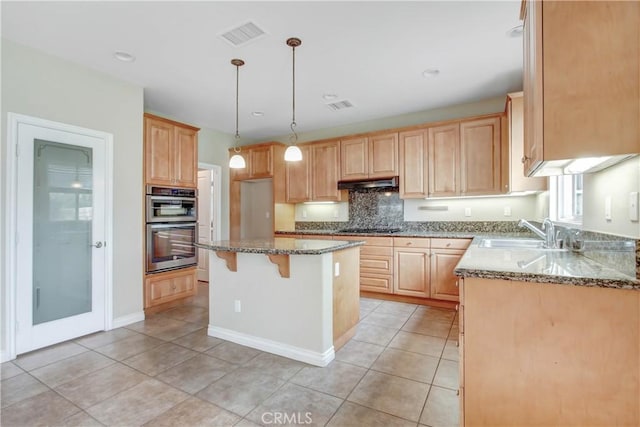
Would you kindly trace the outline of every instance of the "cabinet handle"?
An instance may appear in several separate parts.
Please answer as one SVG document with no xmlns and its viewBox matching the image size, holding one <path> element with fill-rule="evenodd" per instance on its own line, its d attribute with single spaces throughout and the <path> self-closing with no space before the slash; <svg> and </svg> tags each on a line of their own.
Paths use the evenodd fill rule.
<svg viewBox="0 0 640 427">
<path fill-rule="evenodd" d="M 411 246 L 412 244 L 412 242 L 407 242 L 406 244 L 407 246 Z"/>
<path fill-rule="evenodd" d="M 172 291 L 173 289 L 175 291 L 177 287 L 175 286 L 177 285 L 173 285 L 172 287 Z"/>
<path fill-rule="evenodd" d="M 459 282 L 460 281 L 456 280 L 455 285 L 457 287 L 459 287 Z"/>
<path fill-rule="evenodd" d="M 460 391 L 459 388 L 456 392 L 456 395 L 459 396 L 460 395 Z"/>
<path fill-rule="evenodd" d="M 526 161 L 530 160 L 530 157 L 526 156 L 524 156 L 521 158 L 521 162 L 524 164 Z"/>
<path fill-rule="evenodd" d="M 451 243 L 447 243 L 446 246 L 446 247 L 450 247 L 451 245 Z"/>
<path fill-rule="evenodd" d="M 459 311 L 459 304 L 456 304 L 455 310 L 458 311 Z"/>
</svg>

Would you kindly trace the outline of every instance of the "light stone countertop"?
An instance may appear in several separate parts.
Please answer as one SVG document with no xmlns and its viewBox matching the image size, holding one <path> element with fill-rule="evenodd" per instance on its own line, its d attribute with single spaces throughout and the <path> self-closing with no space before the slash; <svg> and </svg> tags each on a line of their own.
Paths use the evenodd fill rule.
<svg viewBox="0 0 640 427">
<path fill-rule="evenodd" d="M 252 240 L 244 239 L 233 241 L 215 241 L 208 244 L 196 243 L 195 246 L 201 248 L 216 251 L 224 251 L 246 253 L 284 255 L 315 255 L 338 251 L 340 250 L 363 245 L 365 241 L 314 240 L 316 239 L 297 239 L 281 237 L 270 239 L 254 239 Z"/>
<path fill-rule="evenodd" d="M 455 274 L 464 277 L 476 277 L 492 279 L 576 285 L 640 290 L 640 281 L 633 277 L 622 273 L 579 254 L 569 251 L 537 249 L 485 248 L 478 246 L 483 237 L 476 237 L 473 241 L 456 267 Z"/>
</svg>

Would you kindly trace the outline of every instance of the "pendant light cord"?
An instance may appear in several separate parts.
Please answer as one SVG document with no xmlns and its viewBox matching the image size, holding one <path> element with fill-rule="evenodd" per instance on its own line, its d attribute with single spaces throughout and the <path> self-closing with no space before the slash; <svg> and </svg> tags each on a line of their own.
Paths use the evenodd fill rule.
<svg viewBox="0 0 640 427">
<path fill-rule="evenodd" d="M 236 68 L 236 112 L 235 110 L 236 116 L 236 128 L 234 146 L 234 152 L 239 153 L 241 149 L 237 146 L 240 138 L 239 133 L 239 70 L 240 66 L 244 65 L 244 61 L 240 59 L 232 59 L 231 62 Z"/>
<path fill-rule="evenodd" d="M 295 79 L 295 48 L 301 44 L 300 39 L 295 38 L 291 38 L 287 40 L 287 44 L 292 48 L 292 121 L 290 127 L 292 132 L 292 136 L 290 139 L 293 145 L 297 144 L 298 136 L 295 130 L 296 125 L 295 112 L 295 98 L 296 100 L 295 92 L 296 88 Z"/>
</svg>

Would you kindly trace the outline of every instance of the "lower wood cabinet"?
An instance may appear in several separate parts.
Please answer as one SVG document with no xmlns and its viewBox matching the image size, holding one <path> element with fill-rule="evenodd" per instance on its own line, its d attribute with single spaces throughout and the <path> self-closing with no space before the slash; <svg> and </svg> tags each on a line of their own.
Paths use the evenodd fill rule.
<svg viewBox="0 0 640 427">
<path fill-rule="evenodd" d="M 333 240 L 345 240 L 349 241 L 358 240 L 367 242 L 361 247 L 360 258 L 360 290 L 365 291 L 389 294 L 393 292 L 393 267 L 393 238 L 387 237 L 353 236 L 334 235 Z"/>
<path fill-rule="evenodd" d="M 467 277 L 461 282 L 460 321 L 460 402 L 462 426 L 530 425 L 599 426 L 640 426 L 640 305 L 640 292 L 633 290 Z"/>
<path fill-rule="evenodd" d="M 195 295 L 197 289 L 196 268 L 189 268 L 187 269 L 176 270 L 148 275 L 145 277 L 144 298 L 144 308 L 148 308 L 190 296 Z"/>
</svg>

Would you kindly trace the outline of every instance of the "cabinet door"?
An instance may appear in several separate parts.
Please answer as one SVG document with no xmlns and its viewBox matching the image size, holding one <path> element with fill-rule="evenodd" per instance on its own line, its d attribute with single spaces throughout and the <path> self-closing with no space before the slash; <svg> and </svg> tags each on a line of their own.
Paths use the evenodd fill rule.
<svg viewBox="0 0 640 427">
<path fill-rule="evenodd" d="M 349 180 L 364 179 L 368 178 L 368 137 L 359 138 L 340 140 L 341 156 L 341 180 Z"/>
<path fill-rule="evenodd" d="M 197 188 L 197 131 L 191 129 L 183 128 L 176 126 L 174 132 L 174 148 L 173 152 L 175 169 L 174 168 L 175 185 L 193 188 Z"/>
<path fill-rule="evenodd" d="M 392 134 L 380 135 L 370 137 L 368 150 L 369 162 L 368 174 L 369 178 L 380 178 L 398 176 L 398 133 Z"/>
<path fill-rule="evenodd" d="M 196 290 L 195 284 L 196 282 L 196 269 L 190 269 L 185 271 L 179 270 L 171 272 L 149 275 L 145 280 L 145 308 L 147 308 L 189 296 L 194 295 Z"/>
<path fill-rule="evenodd" d="M 421 297 L 430 297 L 429 280 L 430 274 L 429 249 L 413 248 L 394 249 L 394 294 Z"/>
<path fill-rule="evenodd" d="M 431 298 L 443 300 L 458 301 L 459 299 L 458 286 L 456 286 L 457 278 L 454 273 L 455 267 L 464 253 L 464 250 L 433 249 L 431 255 Z"/>
<path fill-rule="evenodd" d="M 428 134 L 429 196 L 433 197 L 452 196 L 459 195 L 460 191 L 460 128 L 458 123 L 454 123 L 445 125 L 434 127 L 428 129 Z"/>
<path fill-rule="evenodd" d="M 173 148 L 174 126 L 165 122 L 145 117 L 145 180 L 147 184 L 173 185 L 173 170 L 174 166 L 173 159 Z"/>
<path fill-rule="evenodd" d="M 311 151 L 309 146 L 300 146 L 303 157 L 301 161 L 291 162 L 286 162 L 286 201 L 289 203 L 297 203 L 311 200 L 311 168 L 312 160 L 310 154 Z"/>
<path fill-rule="evenodd" d="M 312 195 L 312 199 L 316 201 L 340 201 L 340 192 L 337 187 L 337 183 L 340 175 L 340 151 L 339 140 L 331 142 L 311 145 L 311 152 L 312 166 L 311 171 Z"/>
<path fill-rule="evenodd" d="M 496 194 L 500 192 L 501 168 L 500 156 L 501 144 L 500 132 L 501 128 L 499 116 L 462 122 L 460 126 L 461 168 L 461 195 L 473 195 Z"/>
<path fill-rule="evenodd" d="M 253 179 L 273 177 L 273 146 L 266 146 L 264 147 L 258 147 L 250 149 L 250 155 L 251 159 L 250 166 L 250 177 Z"/>
<path fill-rule="evenodd" d="M 530 176 L 543 160 L 542 146 L 543 142 L 543 97 L 542 78 L 543 74 L 542 61 L 542 1 L 527 1 L 526 6 L 526 12 L 523 29 L 524 46 L 523 81 L 524 123 L 524 151 L 521 159 L 524 175 Z"/>
<path fill-rule="evenodd" d="M 400 175 L 399 190 L 400 198 L 406 199 L 413 198 L 423 198 L 428 195 L 427 178 L 428 174 L 427 165 L 427 136 L 425 131 L 421 131 L 403 132 L 399 134 L 399 177 Z"/>
</svg>

